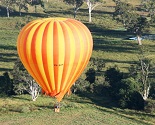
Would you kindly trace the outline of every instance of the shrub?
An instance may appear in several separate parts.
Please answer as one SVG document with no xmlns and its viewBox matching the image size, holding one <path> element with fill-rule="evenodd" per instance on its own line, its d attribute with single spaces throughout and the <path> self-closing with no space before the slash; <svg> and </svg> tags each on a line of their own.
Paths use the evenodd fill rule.
<svg viewBox="0 0 155 125">
<path fill-rule="evenodd" d="M 149 97 L 153 98 L 154 100 L 155 98 L 155 83 L 152 83 L 151 86 Z"/>
<path fill-rule="evenodd" d="M 105 66 L 105 61 L 98 58 L 91 58 L 90 61 L 90 66 L 94 68 L 93 69 L 99 72 L 102 71 Z"/>
<path fill-rule="evenodd" d="M 122 73 L 118 70 L 119 69 L 115 67 L 113 68 L 109 68 L 109 69 L 105 71 L 105 81 L 109 83 L 110 87 L 109 86 L 109 91 L 110 95 L 114 97 L 115 98 L 117 98 L 119 90 L 121 85 L 121 81 L 123 78 L 123 73 Z"/>
<path fill-rule="evenodd" d="M 146 99 L 144 110 L 146 111 L 144 112 L 151 113 L 155 113 L 155 100 L 151 100 L 149 99 L 147 101 Z"/>
<path fill-rule="evenodd" d="M 144 102 L 145 102 L 142 96 L 138 91 L 135 91 L 131 93 L 130 103 L 129 101 L 128 106 L 128 108 L 138 110 L 144 110 Z"/>
<path fill-rule="evenodd" d="M 20 60 L 18 58 L 17 61 L 16 61 L 12 72 L 13 80 L 13 89 L 16 94 L 24 94 L 28 93 L 32 94 L 32 87 L 35 87 L 39 92 L 40 88 L 39 86 L 35 81 L 30 75 L 24 67 Z"/>
<path fill-rule="evenodd" d="M 77 93 L 77 94 L 87 91 L 90 85 L 91 84 L 87 81 L 81 78 L 79 78 L 72 87 L 71 90 L 73 93 Z"/>
<path fill-rule="evenodd" d="M 101 96 L 106 93 L 105 92 L 105 90 L 104 92 L 105 88 L 104 85 L 101 83 L 95 83 L 97 82 L 94 83 L 89 86 L 90 90 L 91 93 Z"/>
<path fill-rule="evenodd" d="M 28 88 L 28 85 L 25 81 L 26 77 L 27 79 L 28 74 L 26 70 L 21 62 L 19 58 L 18 58 L 14 65 L 13 70 L 11 73 L 13 77 L 13 89 L 16 95 L 17 94 L 23 94 L 27 93 L 25 89 L 26 88 Z"/>
<path fill-rule="evenodd" d="M 0 78 L 0 94 L 10 95 L 14 94 L 13 89 L 13 83 L 11 78 L 10 80 L 10 77 L 8 73 L 9 72 L 5 72 L 2 77 L 1 75 Z"/>
<path fill-rule="evenodd" d="M 144 101 L 141 95 L 137 90 L 138 86 L 137 84 L 139 84 L 132 78 L 126 78 L 128 79 L 123 79 L 121 82 L 121 84 L 119 92 L 119 103 L 120 107 L 125 108 L 140 110 L 143 110 L 144 108 Z"/>
<path fill-rule="evenodd" d="M 89 82 L 90 82 L 90 84 L 94 83 L 95 81 L 96 72 L 95 69 L 91 68 L 86 72 L 86 79 L 85 80 Z"/>
</svg>

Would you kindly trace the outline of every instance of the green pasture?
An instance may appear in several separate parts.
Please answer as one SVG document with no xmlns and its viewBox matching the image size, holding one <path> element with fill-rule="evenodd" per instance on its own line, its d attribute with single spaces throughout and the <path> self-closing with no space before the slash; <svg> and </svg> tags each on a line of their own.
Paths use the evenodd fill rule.
<svg viewBox="0 0 155 125">
<path fill-rule="evenodd" d="M 0 124 L 3 125 L 37 125 L 65 125 L 69 124 L 74 125 L 153 125 L 155 122 L 155 115 L 142 112 L 139 111 L 125 110 L 113 107 L 112 104 L 112 99 L 111 101 L 105 97 L 94 97 L 90 94 L 89 97 L 81 97 L 74 95 L 67 97 L 65 97 L 61 103 L 60 113 L 55 113 L 53 107 L 55 103 L 55 99 L 45 96 L 39 96 L 36 102 L 31 101 L 31 99 L 29 95 L 23 95 L 19 96 L 13 96 L 8 98 L 6 97 L 0 98 Z"/>
<path fill-rule="evenodd" d="M 103 4 L 104 5 L 100 5 L 97 9 L 92 12 L 92 23 L 88 23 L 88 14 L 87 10 L 86 5 L 83 5 L 81 9 L 78 11 L 76 19 L 81 21 L 89 28 L 92 33 L 94 44 L 92 58 L 96 58 L 99 57 L 106 62 L 106 68 L 110 66 L 118 65 L 118 68 L 119 66 L 121 70 L 127 71 L 127 68 L 136 61 L 138 61 L 138 51 L 139 51 L 138 47 L 139 47 L 136 41 L 128 40 L 129 36 L 130 37 L 135 35 L 127 34 L 126 32 L 122 25 L 117 22 L 112 18 L 112 14 L 113 8 L 110 7 Z M 10 18 L 4 17 L 6 16 L 0 17 L 0 51 L 1 55 L 0 62 L 0 74 L 4 73 L 3 72 L 12 70 L 14 62 L 17 58 L 16 43 L 18 35 L 18 34 L 23 26 L 27 24 L 28 22 L 37 18 L 50 17 L 64 17 L 73 18 L 73 10 L 72 6 L 67 5 L 63 5 L 65 4 L 61 2 L 53 2 L 53 3 L 49 5 L 45 5 L 45 11 L 40 11 L 36 13 L 34 13 L 32 8 L 30 8 L 30 12 L 24 13 L 23 12 L 21 17 L 13 14 L 13 13 L 10 14 Z M 151 55 L 154 54 L 154 45 L 155 45 L 153 41 L 144 40 L 143 45 L 147 48 L 148 48 L 151 53 Z M 38 9 L 42 9 L 39 7 L 38 5 Z M 18 14 L 17 11 L 16 14 Z"/>
<path fill-rule="evenodd" d="M 110 100 L 105 97 L 98 97 L 91 95 L 86 95 L 82 97 L 73 94 L 68 97 L 66 96 L 61 103 L 61 110 L 58 114 L 53 111 L 53 106 L 56 102 L 56 100 L 52 98 L 45 96 L 39 96 L 36 102 L 31 101 L 31 95 L 24 95 L 8 97 L 0 96 L 0 125 L 67 125 L 132 125 L 155 125 L 155 114 L 146 113 L 142 111 L 138 111 L 132 110 L 115 108 L 118 107 L 114 105 L 114 100 Z M 112 15 L 114 3 L 110 0 L 106 2 L 108 3 L 101 5 L 92 12 L 92 23 L 88 23 L 88 10 L 84 4 L 78 11 L 76 19 L 84 23 L 90 30 L 92 34 L 94 43 L 93 52 L 91 58 L 97 58 L 104 61 L 105 65 L 104 70 L 105 70 L 109 67 L 117 65 L 122 72 L 127 72 L 130 65 L 134 64 L 138 61 L 140 52 L 139 47 L 136 41 L 127 39 L 130 37 L 136 37 L 132 34 L 128 34 L 123 27 L 123 26 L 114 20 L 113 21 Z M 51 17 L 64 17 L 73 18 L 73 7 L 65 4 L 60 1 L 62 0 L 51 0 L 54 2 L 51 4 L 45 4 L 45 10 L 38 6 L 37 9 L 37 13 L 34 13 L 34 8 L 30 6 L 30 10 L 27 12 L 23 12 L 21 17 L 17 15 L 19 13 L 11 13 L 9 18 L 5 17 L 5 15 L 0 16 L 0 76 L 5 72 L 9 72 L 13 69 L 14 63 L 18 57 L 16 45 L 17 38 L 20 31 L 22 27 L 30 21 L 38 18 Z M 155 63 L 155 40 L 143 40 L 142 42 L 146 52 L 146 56 L 151 59 Z M 130 0 L 136 7 L 140 0 Z M 152 33 L 154 33 L 154 27 L 152 27 Z"/>
</svg>

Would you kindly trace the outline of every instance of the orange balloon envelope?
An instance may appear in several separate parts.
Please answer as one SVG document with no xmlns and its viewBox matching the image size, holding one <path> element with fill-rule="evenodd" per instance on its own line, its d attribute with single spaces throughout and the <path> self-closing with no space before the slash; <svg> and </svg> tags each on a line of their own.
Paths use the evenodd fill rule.
<svg viewBox="0 0 155 125">
<path fill-rule="evenodd" d="M 81 74 L 85 68 L 89 61 L 92 52 L 93 44 L 92 36 L 90 32 L 86 26 L 77 20 L 65 18 L 47 18 L 35 20 L 29 23 L 23 28 L 19 34 L 17 42 L 17 48 L 19 56 L 23 64 L 28 71 L 31 75 L 37 82 L 41 86 L 45 93 L 53 97 L 56 97 L 59 102 L 61 101 L 63 97 L 70 88 Z"/>
</svg>

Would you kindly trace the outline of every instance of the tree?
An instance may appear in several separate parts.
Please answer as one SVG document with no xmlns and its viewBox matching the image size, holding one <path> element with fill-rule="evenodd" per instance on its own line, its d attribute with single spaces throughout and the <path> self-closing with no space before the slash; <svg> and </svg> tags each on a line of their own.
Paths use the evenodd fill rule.
<svg viewBox="0 0 155 125">
<path fill-rule="evenodd" d="M 115 19 L 123 24 L 126 29 L 130 24 L 131 26 L 132 22 L 132 21 L 136 21 L 136 17 L 138 16 L 135 12 L 135 8 L 130 4 L 123 2 L 122 2 L 119 0 L 114 0 L 114 1 L 116 4 L 115 10 L 114 15 L 113 13 L 114 19 Z"/>
<path fill-rule="evenodd" d="M 92 14 L 92 12 L 94 9 L 95 8 L 100 5 L 102 5 L 100 4 L 104 1 L 102 0 L 85 0 L 86 3 L 88 7 L 89 17 L 89 22 L 92 22 L 91 16 Z"/>
<path fill-rule="evenodd" d="M 141 75 L 142 77 L 141 78 L 143 86 L 143 91 L 142 95 L 144 100 L 146 100 L 148 98 L 150 89 L 151 85 L 150 87 L 150 82 L 148 82 L 148 80 L 149 70 L 150 66 L 148 61 L 150 60 L 146 60 L 140 59 L 141 69 Z"/>
<path fill-rule="evenodd" d="M 96 71 L 92 68 L 88 69 L 88 71 L 86 73 L 86 79 L 85 80 L 89 82 L 91 84 L 95 82 Z"/>
<path fill-rule="evenodd" d="M 98 58 L 91 58 L 90 62 L 90 66 L 95 70 L 98 71 L 102 71 L 102 70 L 105 66 L 105 64 L 104 60 L 102 60 Z"/>
<path fill-rule="evenodd" d="M 138 44 L 141 45 L 142 45 L 141 38 L 142 34 L 145 32 L 149 32 L 150 23 L 147 19 L 146 17 L 141 16 L 137 18 L 137 22 L 134 23 L 134 25 L 129 25 L 128 30 L 129 31 L 135 33 L 137 36 Z"/>
<path fill-rule="evenodd" d="M 140 45 L 142 45 L 141 38 L 141 37 L 144 32 L 148 32 L 149 30 L 148 31 L 150 24 L 150 23 L 147 19 L 146 17 L 142 16 L 136 12 L 135 6 L 134 8 L 131 4 L 123 2 L 122 2 L 119 0 L 114 0 L 114 1 L 116 4 L 115 11 L 113 15 L 116 20 L 122 23 L 125 28 L 128 32 L 135 33 L 137 37 L 138 43 Z"/>
<path fill-rule="evenodd" d="M 24 9 L 26 11 L 28 11 L 28 6 L 27 8 L 28 1 L 26 0 L 16 0 L 16 4 L 19 8 L 19 14 L 21 17 L 21 10 Z"/>
<path fill-rule="evenodd" d="M 145 101 L 149 96 L 151 87 L 151 82 L 149 80 L 149 75 L 151 71 L 151 69 L 153 69 L 152 67 L 151 60 L 147 58 L 146 54 L 144 53 L 146 53 L 142 45 L 140 48 L 140 50 L 139 61 L 136 66 L 134 66 L 130 67 L 129 73 L 130 71 L 130 76 L 134 78 L 137 82 L 138 84 L 139 82 L 139 87 L 140 87 L 138 91 L 139 91 Z"/>
<path fill-rule="evenodd" d="M 27 79 L 25 80 L 28 85 L 28 88 L 25 87 L 24 89 L 32 96 L 32 100 L 35 101 L 36 101 L 37 97 L 38 97 L 40 92 L 40 88 L 38 84 L 36 83 L 34 79 L 32 79 L 32 77 L 29 79 Z"/>
<path fill-rule="evenodd" d="M 155 1 L 153 0 L 142 0 L 141 4 L 141 8 L 145 11 L 148 12 L 148 16 L 150 17 L 153 22 L 155 18 Z"/>
<path fill-rule="evenodd" d="M 12 9 L 13 5 L 15 5 L 16 1 L 17 0 L 1 0 L 2 5 L 5 6 L 7 11 L 6 10 L 7 14 L 7 17 L 10 17 L 10 12 Z"/>
<path fill-rule="evenodd" d="M 140 51 L 141 54 L 139 58 L 140 66 L 140 72 L 141 78 L 142 88 L 142 92 L 141 93 L 144 100 L 146 100 L 148 98 L 150 91 L 151 86 L 149 80 L 148 81 L 150 70 L 151 64 L 151 60 L 146 57 L 144 48 L 142 46 L 140 49 L 141 53 Z"/>
<path fill-rule="evenodd" d="M 83 0 L 63 0 L 63 2 L 66 2 L 68 4 L 73 5 L 74 9 L 74 18 L 76 18 L 76 16 L 77 12 L 84 2 Z"/>
<path fill-rule="evenodd" d="M 44 8 L 44 2 L 41 0 L 27 0 L 30 5 L 35 7 L 35 12 L 36 14 L 37 5 L 41 5 L 42 8 Z"/>
<path fill-rule="evenodd" d="M 151 84 L 151 86 L 149 96 L 150 97 L 154 99 L 155 99 L 155 84 L 154 80 Z"/>
<path fill-rule="evenodd" d="M 104 75 L 105 77 L 105 81 L 109 83 L 110 86 L 109 91 L 111 92 L 109 92 L 112 97 L 117 98 L 118 98 L 119 88 L 120 90 L 121 85 L 121 81 L 123 78 L 123 73 L 119 71 L 120 70 L 116 67 L 111 67 L 113 68 L 110 68 L 106 70 Z"/>
<path fill-rule="evenodd" d="M 27 93 L 31 94 L 33 102 L 34 101 L 35 101 L 38 96 L 40 91 L 40 87 L 39 86 L 35 81 L 29 74 L 22 64 L 20 60 L 18 58 L 17 61 L 16 61 L 12 72 L 13 80 L 13 86 L 14 86 L 13 88 L 15 93 L 18 94 L 23 94 Z"/>
<path fill-rule="evenodd" d="M 139 86 L 138 85 L 136 81 L 135 82 L 134 78 L 130 77 L 130 78 L 123 79 L 121 80 L 121 84 L 118 95 L 119 95 L 119 101 L 118 99 L 120 107 L 125 108 L 133 109 L 142 110 L 144 109 L 144 101 L 142 97 L 138 91 Z"/>
</svg>

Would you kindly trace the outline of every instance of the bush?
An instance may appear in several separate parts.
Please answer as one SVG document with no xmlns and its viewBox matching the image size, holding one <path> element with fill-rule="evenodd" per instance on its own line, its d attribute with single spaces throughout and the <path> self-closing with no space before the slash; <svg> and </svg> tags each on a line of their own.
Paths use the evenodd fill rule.
<svg viewBox="0 0 155 125">
<path fill-rule="evenodd" d="M 155 83 L 152 83 L 151 86 L 149 97 L 152 97 L 150 98 L 155 99 Z"/>
<path fill-rule="evenodd" d="M 24 67 L 20 60 L 19 59 L 18 57 L 17 62 L 16 60 L 12 73 L 11 71 L 13 78 L 13 89 L 16 95 L 17 94 L 24 94 L 31 93 L 31 92 L 30 88 L 31 86 L 32 88 L 32 83 L 30 87 L 30 84 L 29 83 L 28 85 L 29 81 L 33 81 L 34 80 L 33 79 Z M 34 82 L 33 82 L 33 88 L 35 85 L 38 86 L 38 84 Z"/>
<path fill-rule="evenodd" d="M 118 70 L 119 69 L 115 67 L 113 68 L 109 68 L 109 69 L 105 71 L 105 82 L 108 82 L 110 87 L 109 88 L 109 92 L 112 97 L 117 98 L 118 96 L 119 90 L 121 86 L 121 81 L 123 78 L 123 73 L 122 73 Z"/>
<path fill-rule="evenodd" d="M 104 88 L 103 84 L 99 83 L 94 82 L 96 83 L 90 84 L 89 88 L 89 92 L 90 92 L 96 95 L 102 96 L 104 93 L 105 95 Z"/>
<path fill-rule="evenodd" d="M 9 72 L 5 72 L 2 77 L 1 75 L 0 78 L 0 94 L 11 95 L 13 95 L 14 94 L 13 89 L 13 83 L 11 78 L 10 80 L 10 77 L 8 73 Z"/>
<path fill-rule="evenodd" d="M 111 97 L 115 98 L 115 99 L 118 103 L 118 105 L 122 108 L 126 108 L 139 110 L 143 110 L 144 108 L 144 101 L 141 95 L 138 91 L 139 90 L 139 86 L 137 82 L 134 78 L 130 77 L 130 78 L 123 79 L 123 73 L 122 73 L 116 68 L 109 68 L 105 73 L 105 79 L 107 83 L 108 81 L 110 86 L 109 88 L 109 92 Z"/>
<path fill-rule="evenodd" d="M 133 91 L 131 95 L 130 102 L 128 104 L 128 108 L 138 110 L 144 110 L 144 102 L 145 102 L 142 96 L 138 91 L 134 91 L 134 93 Z"/>
<path fill-rule="evenodd" d="M 87 91 L 90 85 L 91 84 L 87 81 L 81 78 L 79 78 L 71 88 L 71 90 L 73 93 L 77 93 L 77 94 Z"/>
<path fill-rule="evenodd" d="M 95 69 L 91 68 L 86 72 L 86 79 L 85 80 L 91 83 L 91 84 L 95 82 L 95 79 L 96 73 Z"/>
<path fill-rule="evenodd" d="M 26 78 L 27 80 L 28 73 L 21 62 L 19 58 L 18 58 L 14 65 L 13 70 L 11 73 L 13 77 L 13 89 L 16 95 L 17 94 L 23 94 L 27 93 L 25 89 L 26 87 L 27 89 L 28 85 L 25 81 Z"/>
<path fill-rule="evenodd" d="M 147 101 L 146 99 L 144 110 L 146 111 L 144 112 L 151 113 L 155 113 L 155 100 L 151 100 L 149 99 Z"/>
<path fill-rule="evenodd" d="M 139 110 L 143 110 L 144 108 L 144 101 L 141 95 L 137 90 L 138 86 L 137 84 L 139 84 L 132 78 L 126 78 L 128 79 L 123 79 L 121 82 L 121 84 L 119 92 L 119 104 L 121 108 L 126 108 Z"/>
</svg>

